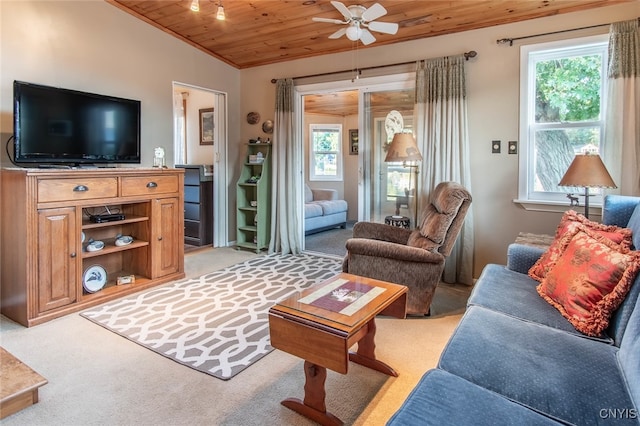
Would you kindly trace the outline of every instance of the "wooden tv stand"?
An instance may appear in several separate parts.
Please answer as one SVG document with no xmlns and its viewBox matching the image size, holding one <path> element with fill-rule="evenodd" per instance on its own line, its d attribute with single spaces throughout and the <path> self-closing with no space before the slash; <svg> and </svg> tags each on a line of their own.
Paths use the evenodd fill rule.
<svg viewBox="0 0 640 426">
<path fill-rule="evenodd" d="M 0 310 L 3 315 L 25 326 L 33 326 L 70 313 L 166 282 L 184 277 L 184 224 L 183 201 L 184 169 L 130 168 L 65 170 L 5 168 L 1 175 L 1 267 Z M 99 290 L 91 293 L 83 287 L 84 271 L 95 265 L 101 266 L 107 273 L 107 284 Z M 110 212 L 125 214 L 123 220 L 100 223 L 92 223 L 87 215 L 105 213 L 107 208 Z M 90 239 L 105 242 L 105 247 L 98 251 L 87 251 L 86 247 Z M 135 239 L 131 244 L 119 246 L 114 243 L 118 234 L 131 236 Z M 134 275 L 134 283 L 117 285 L 117 278 Z"/>
</svg>

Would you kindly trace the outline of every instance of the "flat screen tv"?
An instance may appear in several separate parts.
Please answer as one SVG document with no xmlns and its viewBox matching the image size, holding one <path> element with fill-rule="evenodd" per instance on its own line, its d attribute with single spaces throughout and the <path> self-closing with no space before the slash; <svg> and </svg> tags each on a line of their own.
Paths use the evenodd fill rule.
<svg viewBox="0 0 640 426">
<path fill-rule="evenodd" d="M 23 82 L 14 81 L 14 162 L 44 165 L 65 165 L 131 163 L 140 163 L 140 129 L 141 101 L 133 100 Z"/>
</svg>

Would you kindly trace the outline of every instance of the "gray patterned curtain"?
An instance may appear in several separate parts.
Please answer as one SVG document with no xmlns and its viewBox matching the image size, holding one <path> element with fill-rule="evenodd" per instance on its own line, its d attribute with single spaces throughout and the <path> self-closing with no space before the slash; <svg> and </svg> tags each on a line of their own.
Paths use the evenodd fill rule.
<svg viewBox="0 0 640 426">
<path fill-rule="evenodd" d="M 461 55 L 420 61 L 417 66 L 416 77 L 415 133 L 417 142 L 423 157 L 421 180 L 423 191 L 419 203 L 424 206 L 430 193 L 441 181 L 455 181 L 465 186 L 472 194 L 469 159 L 469 144 L 465 75 L 465 57 Z M 470 208 L 456 245 L 445 264 L 444 282 L 455 282 L 471 285 L 473 281 L 473 251 L 474 247 L 473 226 L 473 214 Z"/>
<path fill-rule="evenodd" d="M 299 177 L 301 173 L 302 156 L 300 146 L 295 140 L 295 123 L 294 106 L 295 102 L 294 85 L 292 79 L 279 79 L 276 84 L 276 99 L 272 154 L 272 168 L 273 172 L 272 189 L 271 234 L 269 249 L 269 253 L 281 252 L 283 254 L 299 254 L 301 250 L 299 243 L 301 239 L 300 232 L 301 219 L 298 207 L 301 203 L 299 185 Z"/>
<path fill-rule="evenodd" d="M 638 19 L 611 24 L 609 38 L 608 91 L 606 114 L 606 126 L 603 148 L 603 160 L 618 187 L 618 192 L 622 194 L 640 196 L 640 173 L 638 165 L 640 164 L 640 31 Z"/>
</svg>

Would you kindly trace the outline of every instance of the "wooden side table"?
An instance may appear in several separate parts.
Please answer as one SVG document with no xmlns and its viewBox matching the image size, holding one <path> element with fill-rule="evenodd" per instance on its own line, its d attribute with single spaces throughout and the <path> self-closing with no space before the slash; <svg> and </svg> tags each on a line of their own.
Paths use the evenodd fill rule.
<svg viewBox="0 0 640 426">
<path fill-rule="evenodd" d="M 38 402 L 38 389 L 49 382 L 44 378 L 4 349 L 0 347 L 0 382 L 3 384 L 0 387 L 0 419 L 4 418 Z"/>
<path fill-rule="evenodd" d="M 342 421 L 326 410 L 325 402 L 325 384 L 327 368 L 346 375 L 350 361 L 392 376 L 398 376 L 394 369 L 375 357 L 375 315 L 382 314 L 405 319 L 406 313 L 407 287 L 349 274 L 342 273 L 330 279 L 278 303 L 269 310 L 269 319 L 271 343 L 273 347 L 304 359 L 305 386 L 305 399 L 289 398 L 282 401 L 282 405 L 322 425 L 342 425 Z M 349 348 L 358 343 L 357 352 L 349 352 Z"/>
<path fill-rule="evenodd" d="M 545 234 L 540 234 L 528 233 L 520 232 L 518 236 L 515 241 L 515 243 L 532 246 L 544 249 L 548 249 L 554 239 L 554 236 Z"/>
</svg>

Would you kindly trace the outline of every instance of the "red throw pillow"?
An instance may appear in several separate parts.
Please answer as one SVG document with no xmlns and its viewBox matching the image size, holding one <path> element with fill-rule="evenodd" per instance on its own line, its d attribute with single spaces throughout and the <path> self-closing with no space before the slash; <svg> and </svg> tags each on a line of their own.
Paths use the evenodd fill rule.
<svg viewBox="0 0 640 426">
<path fill-rule="evenodd" d="M 562 254 L 559 243 L 563 236 L 568 233 L 575 232 L 577 228 L 591 230 L 605 237 L 624 248 L 630 248 L 632 243 L 632 231 L 627 228 L 621 228 L 614 225 L 605 225 L 591 221 L 582 215 L 572 210 L 568 210 L 563 216 L 556 230 L 555 237 L 550 246 L 529 270 L 528 275 L 532 278 L 538 281 L 542 281 L 548 272 L 552 263 Z"/>
<path fill-rule="evenodd" d="M 565 235 L 559 242 L 562 253 L 552 264 L 544 279 L 537 287 L 538 293 L 553 306 L 579 331 L 590 336 L 600 336 L 608 326 L 610 317 L 626 296 L 640 267 L 640 251 L 631 251 L 592 231 L 579 229 Z"/>
</svg>

